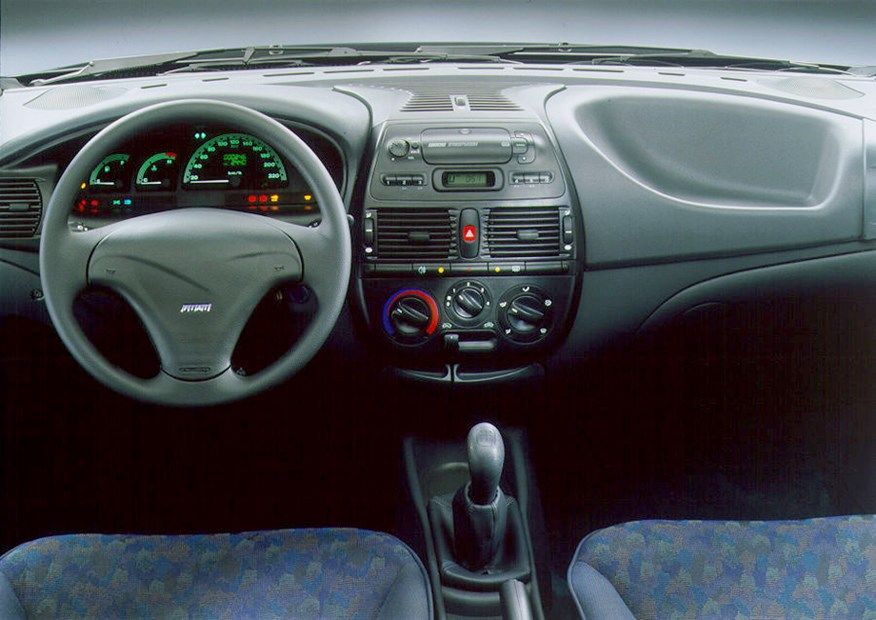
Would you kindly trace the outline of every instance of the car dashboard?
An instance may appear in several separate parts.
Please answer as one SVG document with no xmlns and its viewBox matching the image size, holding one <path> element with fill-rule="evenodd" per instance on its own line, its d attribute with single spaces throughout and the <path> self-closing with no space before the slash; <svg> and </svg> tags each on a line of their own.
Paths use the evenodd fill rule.
<svg viewBox="0 0 876 620">
<path fill-rule="evenodd" d="M 0 312 L 48 320 L 40 304 L 38 269 L 39 217 L 62 170 L 89 137 L 124 114 L 156 102 L 190 98 L 219 99 L 254 108 L 282 122 L 311 147 L 330 172 L 348 208 L 353 234 L 353 276 L 342 346 L 370 351 L 401 376 L 419 382 L 452 383 L 501 381 L 533 373 L 533 366 L 566 365 L 698 308 L 715 308 L 739 293 L 729 279 L 726 288 L 710 286 L 723 278 L 747 278 L 745 291 L 775 277 L 776 266 L 796 264 L 804 275 L 826 258 L 854 272 L 871 263 L 876 226 L 876 132 L 870 103 L 876 93 L 871 79 L 692 69 L 670 72 L 651 67 L 488 66 L 384 66 L 214 72 L 5 90 L 0 98 L 2 151 L 0 171 L 0 276 L 4 282 Z M 121 219 L 174 208 L 215 207 L 316 224 L 320 209 L 299 173 L 273 151 L 269 137 L 250 137 L 234 128 L 182 123 L 153 132 L 106 154 L 83 184 L 69 215 L 72 229 L 87 230 Z M 799 287 L 796 273 L 775 286 Z"/>
</svg>

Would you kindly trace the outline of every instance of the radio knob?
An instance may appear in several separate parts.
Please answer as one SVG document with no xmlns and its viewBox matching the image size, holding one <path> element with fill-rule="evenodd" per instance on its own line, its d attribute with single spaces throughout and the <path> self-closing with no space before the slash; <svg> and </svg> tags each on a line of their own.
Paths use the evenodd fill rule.
<svg viewBox="0 0 876 620">
<path fill-rule="evenodd" d="M 389 154 L 395 157 L 403 157 L 407 155 L 410 149 L 410 145 L 408 141 L 404 139 L 395 139 L 390 142 L 388 148 Z"/>
</svg>

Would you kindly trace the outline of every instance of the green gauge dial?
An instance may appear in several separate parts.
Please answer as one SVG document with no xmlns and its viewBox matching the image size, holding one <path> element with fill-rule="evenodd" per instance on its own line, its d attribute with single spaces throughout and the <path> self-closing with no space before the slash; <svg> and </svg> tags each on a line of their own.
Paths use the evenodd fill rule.
<svg viewBox="0 0 876 620">
<path fill-rule="evenodd" d="M 273 189 L 287 186 L 288 180 L 285 167 L 281 159 L 274 149 L 262 141 L 250 135 L 239 133 L 226 133 L 208 140 L 197 148 L 185 167 L 183 177 L 183 186 L 190 189 Z"/>
<path fill-rule="evenodd" d="M 94 169 L 89 178 L 88 185 L 93 189 L 109 191 L 123 191 L 127 189 L 130 179 L 130 173 L 127 166 L 131 155 L 120 153 L 114 153 L 104 158 Z"/>
<path fill-rule="evenodd" d="M 144 161 L 138 169 L 135 181 L 136 189 L 145 191 L 156 190 L 169 190 L 173 188 L 178 170 L 177 153 L 167 151 L 155 153 Z"/>
</svg>

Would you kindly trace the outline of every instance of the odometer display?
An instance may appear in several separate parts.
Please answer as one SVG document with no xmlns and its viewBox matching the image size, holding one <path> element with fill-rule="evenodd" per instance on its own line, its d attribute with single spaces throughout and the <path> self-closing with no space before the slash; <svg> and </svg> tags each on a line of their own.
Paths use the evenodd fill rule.
<svg viewBox="0 0 876 620">
<path fill-rule="evenodd" d="M 183 178 L 183 186 L 190 189 L 238 189 L 270 189 L 286 187 L 288 183 L 287 173 L 282 161 L 274 149 L 262 141 L 250 135 L 239 133 L 226 133 L 210 139 L 197 148 L 185 167 Z"/>
</svg>

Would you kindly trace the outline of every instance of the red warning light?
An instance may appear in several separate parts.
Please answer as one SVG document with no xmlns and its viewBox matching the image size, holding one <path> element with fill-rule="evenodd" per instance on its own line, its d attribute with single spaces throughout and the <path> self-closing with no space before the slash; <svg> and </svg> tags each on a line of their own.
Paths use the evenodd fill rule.
<svg viewBox="0 0 876 620">
<path fill-rule="evenodd" d="M 257 196 L 253 194 L 251 194 L 247 196 L 247 201 L 250 203 L 255 203 L 257 200 Z"/>
<path fill-rule="evenodd" d="M 462 237 L 464 242 L 469 243 L 474 243 L 477 239 L 477 227 L 473 225 L 467 225 L 463 227 Z"/>
<path fill-rule="evenodd" d="M 264 194 L 260 194 L 262 195 L 259 195 L 259 202 L 262 203 L 267 203 L 268 199 L 268 196 Z"/>
</svg>

